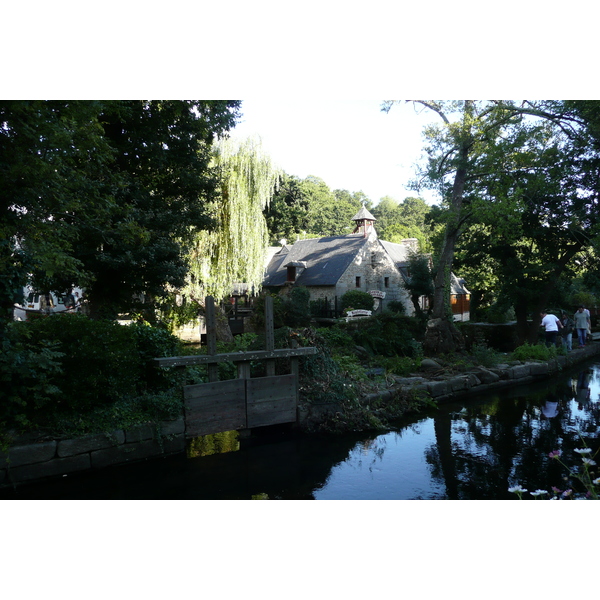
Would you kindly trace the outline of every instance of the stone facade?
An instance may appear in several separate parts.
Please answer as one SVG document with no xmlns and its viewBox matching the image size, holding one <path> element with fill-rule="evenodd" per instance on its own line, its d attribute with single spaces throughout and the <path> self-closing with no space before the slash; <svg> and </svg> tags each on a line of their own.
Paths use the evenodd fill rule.
<svg viewBox="0 0 600 600">
<path fill-rule="evenodd" d="M 391 301 L 399 301 L 403 302 L 406 314 L 410 315 L 414 314 L 414 308 L 406 291 L 403 286 L 403 277 L 390 258 L 379 243 L 375 236 L 370 236 L 367 244 L 357 255 L 338 281 L 333 294 L 339 298 L 349 291 L 358 290 L 365 292 L 376 291 L 385 292 L 386 296 L 382 301 L 383 309 Z"/>
</svg>

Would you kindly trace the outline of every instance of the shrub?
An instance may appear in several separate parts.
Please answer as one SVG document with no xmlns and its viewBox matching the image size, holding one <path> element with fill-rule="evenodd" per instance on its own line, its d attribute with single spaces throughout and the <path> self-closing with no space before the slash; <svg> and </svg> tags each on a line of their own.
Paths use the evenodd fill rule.
<svg viewBox="0 0 600 600">
<path fill-rule="evenodd" d="M 393 313 L 388 310 L 367 319 L 340 324 L 352 337 L 356 345 L 362 346 L 372 355 L 417 357 L 420 351 L 419 346 L 415 339 L 415 327 L 419 327 L 416 319 Z"/>
<path fill-rule="evenodd" d="M 374 298 L 366 292 L 358 290 L 351 290 L 342 295 L 340 302 L 341 309 L 345 310 L 350 308 L 354 309 L 373 310 L 374 302 Z"/>
<path fill-rule="evenodd" d="M 58 343 L 45 341 L 37 343 L 32 342 L 30 332 L 19 323 L 11 323 L 6 329 L 0 343 L 0 425 L 12 427 L 25 427 L 31 424 L 30 418 L 59 396 L 60 390 L 52 380 L 62 372 L 60 361 L 63 355 L 58 349 Z"/>
<path fill-rule="evenodd" d="M 512 359 L 524 361 L 529 360 L 536 360 L 547 361 L 555 357 L 560 353 L 558 348 L 554 346 L 549 347 L 544 344 L 535 344 L 533 345 L 526 343 L 513 350 Z"/>
<path fill-rule="evenodd" d="M 403 302 L 397 300 L 393 300 L 388 302 L 386 308 L 390 311 L 394 313 L 401 314 L 405 314 L 405 306 Z"/>
<path fill-rule="evenodd" d="M 382 357 L 379 362 L 388 373 L 392 373 L 399 376 L 407 376 L 416 369 L 415 360 L 407 357 Z"/>
<path fill-rule="evenodd" d="M 471 350 L 473 356 L 477 364 L 488 368 L 497 366 L 502 358 L 502 354 L 484 344 L 474 344 Z"/>
<path fill-rule="evenodd" d="M 298 286 L 291 289 L 289 294 L 283 298 L 283 303 L 284 321 L 287 326 L 292 327 L 305 327 L 309 325 L 311 318 L 309 302 L 310 298 L 310 292 L 306 287 Z"/>
<path fill-rule="evenodd" d="M 24 423 L 24 416 L 29 424 L 45 424 L 51 415 L 86 412 L 144 396 L 171 389 L 180 378 L 180 374 L 167 370 L 157 370 L 149 366 L 152 358 L 179 354 L 180 341 L 166 331 L 145 325 L 123 326 L 111 321 L 94 321 L 82 315 L 54 315 L 49 317 L 13 324 L 12 359 L 4 355 L 1 371 L 3 380 L 10 374 L 13 382 L 3 387 L 2 398 L 3 421 L 10 424 Z M 14 406 L 20 406 L 20 416 L 14 412 Z"/>
</svg>

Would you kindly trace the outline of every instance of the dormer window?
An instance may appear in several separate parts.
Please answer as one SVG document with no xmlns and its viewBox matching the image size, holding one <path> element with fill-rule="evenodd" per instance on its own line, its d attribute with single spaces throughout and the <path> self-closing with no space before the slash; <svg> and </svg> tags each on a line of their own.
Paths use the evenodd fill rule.
<svg viewBox="0 0 600 600">
<path fill-rule="evenodd" d="M 287 283 L 294 283 L 298 277 L 299 277 L 306 267 L 306 263 L 303 261 L 293 261 L 284 265 L 287 271 L 287 275 L 286 279 Z"/>
</svg>

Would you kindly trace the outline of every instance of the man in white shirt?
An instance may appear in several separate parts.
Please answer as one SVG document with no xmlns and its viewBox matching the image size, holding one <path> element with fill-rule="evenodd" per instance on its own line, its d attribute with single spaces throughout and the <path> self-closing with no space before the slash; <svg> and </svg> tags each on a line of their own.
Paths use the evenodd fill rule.
<svg viewBox="0 0 600 600">
<path fill-rule="evenodd" d="M 562 329 L 562 325 L 559 319 L 553 314 L 549 314 L 546 310 L 540 313 L 542 317 L 541 325 L 545 328 L 545 340 L 548 347 L 556 344 L 556 339 L 558 334 L 559 328 Z"/>
</svg>

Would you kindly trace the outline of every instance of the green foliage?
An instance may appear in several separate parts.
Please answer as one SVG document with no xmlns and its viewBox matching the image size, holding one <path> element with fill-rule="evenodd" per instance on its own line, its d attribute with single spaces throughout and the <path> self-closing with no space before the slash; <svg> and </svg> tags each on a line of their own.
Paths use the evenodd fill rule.
<svg viewBox="0 0 600 600">
<path fill-rule="evenodd" d="M 369 209 L 371 202 L 361 191 L 352 193 L 345 190 L 331 190 L 323 180 L 312 175 L 304 179 L 284 174 L 280 185 L 265 215 L 269 232 L 269 237 L 272 244 L 278 243 L 283 238 L 292 244 L 300 238 L 350 234 L 353 227 L 352 217 L 360 210 L 363 202 Z"/>
<path fill-rule="evenodd" d="M 511 359 L 523 361 L 532 360 L 548 361 L 563 353 L 561 347 L 560 349 L 555 346 L 547 346 L 544 344 L 533 344 L 525 343 L 515 349 L 511 355 Z"/>
<path fill-rule="evenodd" d="M 321 336 L 330 349 L 350 351 L 354 345 L 354 341 L 350 333 L 346 330 L 339 326 L 332 326 L 334 327 L 321 328 L 317 329 L 317 333 Z"/>
<path fill-rule="evenodd" d="M 64 354 L 58 351 L 59 343 L 50 341 L 35 342 L 32 338 L 31 332 L 23 329 L 20 323 L 12 323 L 1 337 L 0 368 L 0 426 L 12 426 L 23 427 L 28 426 L 36 411 L 42 411 L 47 404 L 58 400 L 61 391 L 54 383 L 54 379 L 62 373 L 61 360 Z"/>
<path fill-rule="evenodd" d="M 285 309 L 283 300 L 281 296 L 265 292 L 256 298 L 254 302 L 254 308 L 250 320 L 253 327 L 259 331 L 264 331 L 265 325 L 265 297 L 270 296 L 273 300 L 273 308 L 274 328 L 276 329 L 285 326 Z"/>
<path fill-rule="evenodd" d="M 374 298 L 366 292 L 359 290 L 351 290 L 343 294 L 340 300 L 340 306 L 342 310 L 354 309 L 373 310 L 374 302 Z"/>
<path fill-rule="evenodd" d="M 416 319 L 393 313 L 389 311 L 385 311 L 368 319 L 364 319 L 347 323 L 341 323 L 337 326 L 345 329 L 352 337 L 355 344 L 362 347 L 373 356 L 399 356 L 418 357 L 421 351 L 420 345 L 416 340 L 420 331 L 420 325 Z"/>
<path fill-rule="evenodd" d="M 287 326 L 292 327 L 305 327 L 309 325 L 311 318 L 309 301 L 310 299 L 310 292 L 306 287 L 298 286 L 294 286 L 290 291 L 288 295 L 283 297 L 283 318 Z"/>
<path fill-rule="evenodd" d="M 401 301 L 395 300 L 394 300 L 387 302 L 386 309 L 394 313 L 401 314 L 405 314 L 406 309 L 404 303 Z"/>
<path fill-rule="evenodd" d="M 286 294 L 281 294 L 275 295 L 267 293 L 263 294 L 257 298 L 254 303 L 254 308 L 251 319 L 252 324 L 258 331 L 263 331 L 265 327 L 264 307 L 266 295 L 272 297 L 273 301 L 273 306 L 274 326 L 276 330 L 282 327 L 307 327 L 310 323 L 311 318 L 309 298 L 310 300 L 310 294 L 307 288 L 300 286 L 295 286 Z"/>
<path fill-rule="evenodd" d="M 578 307 L 579 305 L 583 305 L 588 308 L 596 305 L 597 303 L 596 297 L 592 293 L 583 291 L 579 291 L 571 295 L 570 302 L 573 307 Z"/>
<path fill-rule="evenodd" d="M 372 214 L 377 218 L 376 226 L 379 238 L 399 244 L 403 239 L 414 238 L 418 240 L 419 252 L 428 253 L 432 251 L 431 235 L 433 231 L 428 218 L 432 208 L 421 198 L 408 197 L 400 203 L 388 196 L 384 196 L 372 210 Z"/>
<path fill-rule="evenodd" d="M 215 167 L 220 174 L 220 188 L 218 196 L 210 205 L 210 214 L 216 226 L 210 230 L 203 230 L 195 233 L 189 255 L 190 271 L 185 294 L 194 298 L 203 298 L 209 295 L 220 301 L 229 296 L 235 282 L 244 282 L 257 290 L 262 283 L 264 272 L 264 252 L 268 242 L 268 232 L 263 212 L 268 206 L 279 181 L 280 171 L 273 165 L 269 156 L 262 149 L 260 140 L 251 138 L 239 143 L 227 138 L 221 138 L 215 148 Z"/>
<path fill-rule="evenodd" d="M 409 257 L 409 266 L 410 278 L 403 284 L 411 298 L 416 314 L 419 318 L 423 318 L 423 312 L 420 305 L 420 299 L 422 296 L 429 297 L 433 296 L 434 291 L 433 282 L 433 277 L 430 266 L 430 259 L 427 255 L 413 253 Z"/>
<path fill-rule="evenodd" d="M 484 344 L 474 344 L 471 350 L 471 352 L 475 360 L 476 364 L 489 368 L 494 367 L 502 361 L 502 354 Z"/>
<path fill-rule="evenodd" d="M 379 357 L 378 363 L 385 369 L 387 373 L 391 373 L 400 376 L 408 376 L 410 373 L 415 371 L 418 363 L 412 358 L 400 356 L 394 357 Z"/>
<path fill-rule="evenodd" d="M 52 420 L 77 421 L 83 413 L 96 414 L 95 419 L 101 421 L 111 415 L 137 414 L 138 409 L 147 414 L 156 409 L 153 398 L 158 398 L 158 405 L 164 405 L 165 400 L 181 383 L 181 375 L 175 371 L 154 369 L 150 364 L 151 359 L 180 353 L 180 341 L 166 331 L 145 325 L 122 326 L 114 322 L 93 320 L 81 315 L 56 315 L 31 321 L 13 323 L 5 342 L 6 351 L 0 362 L 0 375 L 4 384 L 0 393 L 1 420 L 8 426 L 31 425 L 45 426 Z"/>
<path fill-rule="evenodd" d="M 167 286 L 178 286 L 184 283 L 187 266 L 183 250 L 191 232 L 212 226 L 205 204 L 213 198 L 218 179 L 211 166 L 213 137 L 224 134 L 235 122 L 240 102 L 234 101 L 0 101 L 0 204 L 6 208 L 0 228 L 0 240 L 19 240 L 19 252 L 0 245 L 0 268 L 16 277 L 21 288 L 30 281 L 41 290 L 63 292 L 75 285 L 85 288 L 94 316 L 114 316 L 119 309 L 130 309 L 132 294 L 145 293 L 150 300 L 163 294 Z M 13 303 L 15 284 L 10 290 L 0 289 L 0 308 Z"/>
</svg>

